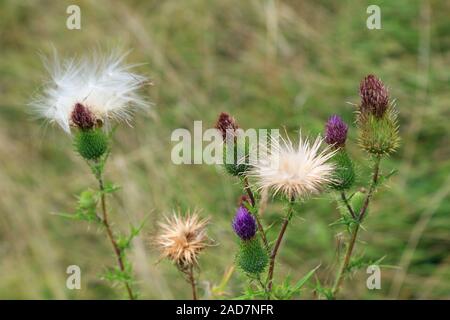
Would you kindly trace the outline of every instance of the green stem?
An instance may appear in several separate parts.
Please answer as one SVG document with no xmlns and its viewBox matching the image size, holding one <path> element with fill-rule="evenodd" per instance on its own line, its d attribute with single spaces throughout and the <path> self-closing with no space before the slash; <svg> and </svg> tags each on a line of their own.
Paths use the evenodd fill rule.
<svg viewBox="0 0 450 320">
<path fill-rule="evenodd" d="M 357 236 L 359 229 L 360 224 L 357 224 L 352 233 L 350 241 L 347 247 L 345 257 L 336 277 L 336 280 L 332 289 L 332 297 L 335 298 L 342 284 L 346 272 L 351 259 L 352 254 L 357 237 Z"/>
<path fill-rule="evenodd" d="M 191 285 L 192 292 L 192 296 L 193 300 L 198 300 L 197 294 L 196 285 L 194 274 L 193 265 L 190 265 L 188 272 L 188 275 L 189 281 Z"/>
<path fill-rule="evenodd" d="M 379 155 L 378 155 L 375 160 L 374 171 L 372 178 L 372 182 L 369 189 L 368 193 L 362 208 L 361 209 L 358 216 L 360 222 L 362 222 L 365 215 L 366 214 L 369 203 L 372 197 L 377 185 L 379 176 L 379 169 L 381 160 L 381 156 Z"/>
<path fill-rule="evenodd" d="M 279 233 L 275 244 L 270 256 L 270 260 L 269 267 L 267 285 L 267 291 L 269 295 L 268 299 L 269 297 L 270 299 L 270 294 L 272 290 L 273 282 L 273 277 L 276 257 L 281 243 L 289 222 L 291 220 L 293 213 L 293 205 L 294 201 L 292 198 L 289 203 L 287 215 L 285 217 L 281 228 Z"/>
<path fill-rule="evenodd" d="M 352 218 L 356 220 L 356 215 L 353 209 L 350 205 L 346 196 L 345 191 L 342 191 L 341 193 L 341 197 L 342 201 L 343 201 L 352 217 Z"/>
<path fill-rule="evenodd" d="M 116 239 L 115 239 L 108 219 L 108 215 L 106 207 L 106 199 L 104 190 L 104 184 L 101 172 L 98 172 L 96 175 L 98 180 L 99 186 L 101 193 L 101 199 L 102 218 L 102 222 L 106 230 L 107 235 L 112 245 L 114 252 L 116 256 L 119 267 L 122 273 L 125 273 L 125 266 L 123 258 L 124 254 L 118 245 Z M 129 284 L 129 283 L 125 281 L 124 283 L 130 300 L 136 299 Z"/>
<path fill-rule="evenodd" d="M 351 258 L 357 238 L 358 232 L 361 224 L 366 214 L 369 203 L 371 199 L 376 188 L 379 176 L 379 169 L 381 160 L 381 156 L 378 155 L 375 160 L 374 170 L 372 177 L 372 181 L 367 195 L 363 205 L 360 211 L 357 216 L 358 222 L 354 228 L 349 242 L 343 262 L 337 274 L 335 282 L 332 289 L 332 296 L 334 300 L 339 291 L 345 277 Z M 348 205 L 348 209 L 351 210 L 350 213 L 353 211 L 350 205 Z M 343 199 L 345 198 L 345 194 L 342 193 Z M 353 212 L 352 216 L 355 214 Z"/>
<path fill-rule="evenodd" d="M 256 221 L 259 232 L 262 240 L 266 249 L 268 250 L 269 246 L 264 229 L 260 220 L 259 216 L 257 212 L 254 212 L 253 216 L 254 216 Z M 256 207 L 256 203 L 255 198 L 249 184 L 248 179 L 249 178 L 245 177 L 243 179 L 244 188 L 246 191 L 250 199 L 251 205 L 254 209 Z"/>
</svg>

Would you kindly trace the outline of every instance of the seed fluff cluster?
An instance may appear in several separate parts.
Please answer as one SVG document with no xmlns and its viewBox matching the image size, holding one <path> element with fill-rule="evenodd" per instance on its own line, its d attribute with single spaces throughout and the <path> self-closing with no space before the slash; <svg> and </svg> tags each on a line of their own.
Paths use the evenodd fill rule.
<svg viewBox="0 0 450 320">
<path fill-rule="evenodd" d="M 111 120 L 129 122 L 133 113 L 137 109 L 147 108 L 149 103 L 136 92 L 148 81 L 146 77 L 134 73 L 130 70 L 137 65 L 128 65 L 123 62 L 127 54 L 121 54 L 117 50 L 108 55 L 95 54 L 91 57 L 84 57 L 80 59 L 69 59 L 61 61 L 55 52 L 52 62 L 46 61 L 46 67 L 50 75 L 50 79 L 39 96 L 35 97 L 30 104 L 39 117 L 58 124 L 65 132 L 70 133 L 70 127 L 78 127 L 82 129 L 91 129 L 94 125 L 101 126 Z"/>
<path fill-rule="evenodd" d="M 334 168 L 333 164 L 327 162 L 336 152 L 327 147 L 320 151 L 323 140 L 320 136 L 311 144 L 308 139 L 303 139 L 300 133 L 298 147 L 296 149 L 290 139 L 282 139 L 282 143 L 275 139 L 272 139 L 271 148 L 254 164 L 249 175 L 255 178 L 258 188 L 272 190 L 274 195 L 281 193 L 288 197 L 289 199 L 306 197 L 310 195 L 319 193 L 323 188 L 331 182 Z"/>
<path fill-rule="evenodd" d="M 201 220 L 196 212 L 192 213 L 192 214 L 188 212 L 184 217 L 180 214 L 175 214 L 171 217 L 166 217 L 166 221 L 159 224 L 161 230 L 155 241 L 162 253 L 162 258 L 167 258 L 172 261 L 183 271 L 192 266 L 196 266 L 199 253 L 205 249 L 208 245 L 209 239 L 206 232 L 206 227 L 208 223 L 208 219 L 203 219 Z"/>
</svg>

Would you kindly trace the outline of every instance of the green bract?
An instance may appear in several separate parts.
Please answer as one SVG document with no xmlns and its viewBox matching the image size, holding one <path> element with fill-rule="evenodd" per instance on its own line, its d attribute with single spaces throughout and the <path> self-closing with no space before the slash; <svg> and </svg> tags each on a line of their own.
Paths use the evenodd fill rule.
<svg viewBox="0 0 450 320">
<path fill-rule="evenodd" d="M 249 168 L 247 161 L 249 152 L 249 144 L 246 140 L 244 148 L 240 143 L 235 141 L 233 144 L 224 142 L 223 147 L 223 160 L 224 166 L 226 170 L 230 175 L 237 176 L 244 174 Z M 233 152 L 233 154 L 229 154 L 229 150 Z"/>
<path fill-rule="evenodd" d="M 245 241 L 241 241 L 240 247 L 236 259 L 236 264 L 245 272 L 249 274 L 257 275 L 264 271 L 268 263 L 268 255 L 266 251 L 261 244 L 259 238 L 255 237 L 253 239 Z"/>
<path fill-rule="evenodd" d="M 350 200 L 350 204 L 354 211 L 357 216 L 360 213 L 363 206 L 366 198 L 366 194 L 358 191 L 352 196 Z M 368 212 L 368 207 L 366 210 L 366 215 Z"/>
<path fill-rule="evenodd" d="M 335 170 L 333 176 L 333 181 L 331 185 L 332 188 L 338 190 L 345 190 L 351 188 L 355 180 L 355 172 L 353 163 L 347 153 L 344 149 L 341 149 L 333 156 L 332 161 L 335 166 Z"/>
<path fill-rule="evenodd" d="M 379 155 L 390 155 L 395 151 L 399 144 L 399 138 L 397 120 L 397 115 L 394 107 L 391 103 L 382 118 L 378 118 L 372 114 L 363 112 L 358 115 L 359 141 L 360 144 L 363 149 L 372 154 Z"/>
<path fill-rule="evenodd" d="M 75 135 L 74 140 L 74 145 L 76 150 L 84 159 L 89 160 L 94 160 L 100 158 L 107 151 L 108 147 L 108 138 L 106 134 L 100 129 L 93 129 L 91 130 L 81 130 Z"/>
</svg>

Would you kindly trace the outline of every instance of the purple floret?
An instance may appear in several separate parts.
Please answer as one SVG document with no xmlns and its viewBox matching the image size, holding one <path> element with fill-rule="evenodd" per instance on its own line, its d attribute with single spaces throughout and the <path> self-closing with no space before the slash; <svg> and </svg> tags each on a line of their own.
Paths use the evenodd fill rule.
<svg viewBox="0 0 450 320">
<path fill-rule="evenodd" d="M 383 116 L 388 106 L 389 100 L 389 94 L 388 90 L 380 79 L 373 75 L 369 75 L 361 81 L 359 93 L 361 98 L 361 103 L 360 107 L 362 112 L 370 112 L 380 119 Z"/>
<path fill-rule="evenodd" d="M 335 146 L 336 148 L 344 146 L 346 141 L 348 128 L 347 124 L 337 115 L 332 115 L 329 119 L 326 124 L 325 140 L 327 144 Z"/>
<path fill-rule="evenodd" d="M 248 240 L 254 237 L 256 233 L 256 223 L 254 218 L 248 211 L 244 206 L 240 206 L 237 211 L 235 217 L 233 221 L 232 226 L 236 234 L 243 240 Z"/>
</svg>

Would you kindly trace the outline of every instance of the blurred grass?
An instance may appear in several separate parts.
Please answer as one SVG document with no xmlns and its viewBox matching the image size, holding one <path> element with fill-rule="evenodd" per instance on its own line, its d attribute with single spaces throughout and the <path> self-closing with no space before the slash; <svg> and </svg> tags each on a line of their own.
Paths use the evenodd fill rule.
<svg viewBox="0 0 450 320">
<path fill-rule="evenodd" d="M 402 271 L 382 268 L 382 290 L 368 291 L 365 286 L 367 274 L 360 270 L 342 292 L 344 298 L 440 298 L 450 298 L 449 131 L 450 102 L 449 83 L 450 43 L 449 1 L 270 1 L 218 1 L 196 0 L 174 1 L 78 1 L 82 14 L 82 29 L 70 31 L 65 28 L 66 10 L 71 1 L 24 1 L 2 0 L 0 6 L 0 298 L 49 298 L 53 299 L 120 298 L 119 294 L 97 278 L 104 266 L 113 264 L 109 244 L 102 233 L 51 215 L 56 212 L 69 211 L 74 207 L 74 194 L 94 183 L 86 166 L 71 150 L 69 138 L 56 128 L 39 126 L 30 115 L 25 104 L 41 85 L 46 74 L 37 53 L 49 54 L 53 44 L 62 55 L 82 55 L 96 48 L 120 47 L 133 49 L 128 61 L 148 63 L 139 70 L 150 76 L 156 85 L 145 91 L 156 104 L 150 115 L 136 119 L 133 129 L 122 127 L 118 130 L 112 157 L 107 172 L 108 178 L 124 186 L 115 202 L 113 220 L 121 226 L 151 215 L 144 236 L 137 240 L 132 254 L 142 296 L 146 298 L 189 298 L 189 288 L 174 268 L 166 261 L 156 265 L 158 254 L 148 245 L 158 219 L 175 208 L 197 207 L 213 218 L 210 233 L 217 243 L 201 258 L 201 287 L 207 289 L 219 284 L 226 269 L 232 265 L 236 243 L 230 227 L 240 189 L 237 183 L 214 166 L 174 166 L 170 160 L 170 134 L 174 128 L 192 128 L 194 120 L 203 120 L 205 126 L 212 126 L 219 112 L 226 111 L 235 115 L 242 127 L 285 128 L 292 134 L 301 126 L 305 133 L 319 134 L 329 114 L 340 113 L 347 122 L 353 122 L 353 108 L 345 102 L 358 102 L 357 90 L 360 79 L 368 73 L 375 73 L 383 79 L 398 102 L 403 148 L 382 164 L 384 172 L 397 167 L 400 172 L 375 197 L 358 250 L 374 261 L 386 254 L 385 264 L 403 266 Z M 322 262 L 318 275 L 323 282 L 334 275 L 327 267 L 335 262 L 337 230 L 327 226 L 339 216 L 331 197 L 324 195 L 305 204 L 286 236 L 277 270 L 278 279 L 288 273 L 296 280 Z M 65 288 L 66 266 L 76 264 L 82 268 L 82 290 L 70 291 Z M 368 4 L 379 4 L 382 11 L 382 30 L 370 31 L 365 26 Z M 361 184 L 368 173 L 365 156 L 353 143 L 349 143 L 350 152 L 360 162 Z M 244 277 L 235 271 L 226 290 L 232 296 L 241 292 Z M 278 221 L 281 205 L 270 205 L 264 219 L 269 222 Z M 355 142 L 356 130 L 350 130 L 350 141 Z M 308 289 L 302 297 L 312 297 Z"/>
</svg>

